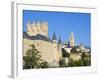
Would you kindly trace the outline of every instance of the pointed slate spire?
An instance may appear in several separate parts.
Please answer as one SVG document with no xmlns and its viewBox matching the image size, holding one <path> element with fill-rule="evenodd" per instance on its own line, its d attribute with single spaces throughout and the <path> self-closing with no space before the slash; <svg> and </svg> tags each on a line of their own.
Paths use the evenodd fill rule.
<svg viewBox="0 0 100 80">
<path fill-rule="evenodd" d="M 67 46 L 69 49 L 70 45 L 70 41 L 68 41 L 68 44 Z"/>
<path fill-rule="evenodd" d="M 52 40 L 57 40 L 56 35 L 56 33 L 54 32 Z"/>
<path fill-rule="evenodd" d="M 61 37 L 59 37 L 58 44 L 62 44 Z"/>
</svg>

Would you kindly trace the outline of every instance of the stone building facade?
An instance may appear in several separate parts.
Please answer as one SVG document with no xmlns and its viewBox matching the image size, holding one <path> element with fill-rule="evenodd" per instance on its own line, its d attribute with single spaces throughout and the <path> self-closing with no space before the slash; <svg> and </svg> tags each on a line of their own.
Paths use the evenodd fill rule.
<svg viewBox="0 0 100 80">
<path fill-rule="evenodd" d="M 35 22 L 31 24 L 29 21 L 27 24 L 27 31 L 23 33 L 23 47 L 24 51 L 23 55 L 25 56 L 25 53 L 28 52 L 26 51 L 30 49 L 30 45 L 33 44 L 34 44 L 36 48 L 40 53 L 38 54 L 40 54 L 42 59 L 45 61 L 47 61 L 52 67 L 55 62 L 56 66 L 59 66 L 58 61 L 59 63 L 59 61 L 62 57 L 62 47 L 61 40 L 57 41 L 55 32 L 54 32 L 52 40 L 49 39 L 48 34 L 48 23 L 46 22 L 41 22 L 43 23 L 37 22 Z"/>
</svg>

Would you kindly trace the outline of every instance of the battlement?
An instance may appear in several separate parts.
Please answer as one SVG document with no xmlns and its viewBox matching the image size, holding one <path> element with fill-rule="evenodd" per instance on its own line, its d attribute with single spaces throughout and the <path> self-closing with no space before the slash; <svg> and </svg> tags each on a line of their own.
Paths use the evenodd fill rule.
<svg viewBox="0 0 100 80">
<path fill-rule="evenodd" d="M 37 35 L 38 34 L 44 35 L 44 36 L 48 37 L 48 22 L 38 22 L 40 21 L 36 22 L 30 23 L 30 21 L 28 21 L 27 26 L 27 31 L 28 35 L 33 36 Z"/>
</svg>

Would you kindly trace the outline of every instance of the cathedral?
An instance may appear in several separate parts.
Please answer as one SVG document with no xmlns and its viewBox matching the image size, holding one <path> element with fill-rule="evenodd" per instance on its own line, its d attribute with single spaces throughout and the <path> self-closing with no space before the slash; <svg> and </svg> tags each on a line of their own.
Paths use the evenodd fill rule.
<svg viewBox="0 0 100 80">
<path fill-rule="evenodd" d="M 59 62 L 60 59 L 62 59 L 62 47 L 64 47 L 64 44 L 62 42 L 60 36 L 58 42 L 57 39 L 55 31 L 53 35 L 51 40 L 48 36 L 48 22 L 36 22 L 30 23 L 30 22 L 29 20 L 27 24 L 27 28 L 26 32 L 23 32 L 23 48 L 24 46 L 23 50 L 24 50 L 23 56 L 25 56 L 26 51 L 30 49 L 30 45 L 33 44 L 34 44 L 36 48 L 40 53 L 38 53 L 42 56 L 41 57 L 43 60 L 48 62 L 50 66 L 57 65 L 55 66 L 59 66 L 58 62 Z M 73 47 L 74 47 L 74 35 L 72 31 L 71 33 L 68 45 L 70 48 Z"/>
</svg>

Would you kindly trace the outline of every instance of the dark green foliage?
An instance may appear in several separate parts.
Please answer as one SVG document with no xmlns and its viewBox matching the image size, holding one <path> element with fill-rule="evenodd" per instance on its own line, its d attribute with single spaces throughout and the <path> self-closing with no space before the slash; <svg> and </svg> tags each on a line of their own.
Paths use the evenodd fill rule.
<svg viewBox="0 0 100 80">
<path fill-rule="evenodd" d="M 36 49 L 34 45 L 31 45 L 32 48 L 30 49 L 26 52 L 26 56 L 23 57 L 24 63 L 23 69 L 24 67 L 24 69 L 37 68 L 47 67 L 47 62 L 46 62 L 42 60 L 40 54 L 39 56 L 39 51 Z"/>
<path fill-rule="evenodd" d="M 67 52 L 66 51 L 63 47 L 62 49 L 62 56 L 65 57 L 69 57 L 69 53 Z"/>
<path fill-rule="evenodd" d="M 87 54 L 85 53 L 82 54 L 82 59 L 85 67 L 86 66 L 90 66 L 91 64 L 91 56 L 88 52 Z"/>
<path fill-rule="evenodd" d="M 48 63 L 45 61 L 40 64 L 41 68 L 48 68 Z"/>
<path fill-rule="evenodd" d="M 65 59 L 60 59 L 59 63 L 60 67 L 66 67 L 66 63 Z"/>
<path fill-rule="evenodd" d="M 91 58 L 87 57 L 86 57 L 82 60 L 84 60 L 84 66 L 90 66 L 91 64 Z"/>
<path fill-rule="evenodd" d="M 77 62 L 72 59 L 70 59 L 68 63 L 69 68 L 70 67 L 74 67 L 77 66 Z"/>
<path fill-rule="evenodd" d="M 85 61 L 84 59 L 84 66 L 90 66 L 91 65 L 91 61 L 86 59 Z"/>
<path fill-rule="evenodd" d="M 83 53 L 80 60 L 76 61 L 75 61 L 72 59 L 69 60 L 68 65 L 70 67 L 85 66 L 90 66 L 91 64 L 91 55 L 86 55 L 86 53 Z"/>
<path fill-rule="evenodd" d="M 77 61 L 75 61 L 71 59 L 70 60 L 68 64 L 69 67 L 73 67 L 80 66 L 84 66 L 83 60 L 81 59 Z"/>
<path fill-rule="evenodd" d="M 81 59 L 77 61 L 77 66 L 84 66 L 84 61 Z"/>
</svg>

